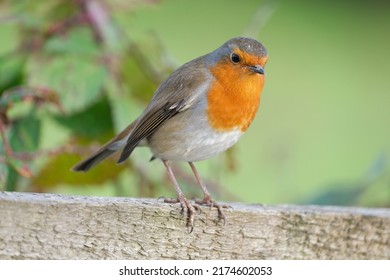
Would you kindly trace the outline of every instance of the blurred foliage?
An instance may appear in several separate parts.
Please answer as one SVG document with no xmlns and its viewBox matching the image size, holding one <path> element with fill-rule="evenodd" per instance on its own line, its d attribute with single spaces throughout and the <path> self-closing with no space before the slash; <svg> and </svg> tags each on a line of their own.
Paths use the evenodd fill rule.
<svg viewBox="0 0 390 280">
<path fill-rule="evenodd" d="M 311 204 L 324 205 L 348 205 L 350 206 L 362 204 L 373 206 L 389 207 L 389 197 L 383 195 L 382 190 L 387 188 L 390 181 L 390 177 L 387 171 L 388 164 L 386 155 L 382 154 L 377 158 L 364 175 L 355 182 L 333 184 L 326 186 L 326 191 L 318 193 L 314 198 L 307 202 Z"/>
<path fill-rule="evenodd" d="M 160 163 L 146 161 L 151 155 L 139 148 L 125 164 L 117 166 L 114 159 L 108 159 L 85 174 L 70 172 L 72 166 L 108 140 L 135 119 L 150 99 L 158 85 L 179 65 L 216 47 L 229 38 L 243 35 L 261 39 L 271 55 L 267 68 L 267 83 L 263 95 L 261 111 L 248 133 L 236 147 L 215 160 L 199 163 L 201 174 L 214 180 L 205 180 L 213 193 L 225 199 L 272 203 L 304 203 L 390 207 L 390 174 L 388 160 L 390 149 L 388 70 L 390 37 L 386 35 L 390 27 L 389 4 L 361 1 L 332 1 L 328 2 L 253 0 L 239 1 L 113 0 L 55 0 L 49 1 L 0 0 L 0 177 L 0 190 L 63 192 L 81 194 L 149 196 L 172 195 L 172 189 Z M 175 172 L 189 197 L 200 194 L 191 187 L 195 183 L 192 175 L 177 165 Z"/>
<path fill-rule="evenodd" d="M 147 173 L 133 172 L 136 168 L 130 164 L 123 165 L 116 167 L 113 160 L 106 161 L 90 172 L 80 175 L 69 170 L 78 161 L 111 137 L 123 126 L 122 122 L 130 120 L 136 116 L 124 110 L 146 103 L 159 83 L 175 68 L 165 57 L 166 53 L 155 35 L 145 36 L 144 42 L 135 42 L 128 36 L 121 36 L 121 31 L 112 18 L 111 14 L 124 9 L 129 13 L 139 5 L 139 1 L 87 1 L 72 1 L 54 0 L 49 3 L 41 1 L 1 1 L 1 22 L 0 37 L 6 39 L 7 43 L 0 50 L 0 105 L 2 142 L 0 147 L 3 152 L 1 158 L 1 189 L 10 190 L 48 191 L 58 185 L 65 184 L 81 187 L 85 184 L 97 185 L 114 180 L 125 169 L 129 170 L 143 182 L 152 185 Z M 55 144 L 41 137 L 56 138 L 44 133 L 42 128 L 49 120 L 59 126 L 63 136 Z M 150 57 L 141 49 L 154 54 Z"/>
</svg>

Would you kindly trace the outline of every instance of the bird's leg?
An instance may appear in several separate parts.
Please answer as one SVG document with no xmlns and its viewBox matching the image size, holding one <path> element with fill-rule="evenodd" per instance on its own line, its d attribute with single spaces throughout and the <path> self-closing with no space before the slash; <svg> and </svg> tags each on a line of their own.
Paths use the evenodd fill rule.
<svg viewBox="0 0 390 280">
<path fill-rule="evenodd" d="M 202 180 L 199 175 L 193 163 L 192 162 L 188 162 L 196 178 L 196 179 L 200 186 L 202 190 L 204 195 L 204 199 L 195 199 L 195 202 L 200 205 L 206 205 L 208 206 L 217 208 L 218 212 L 218 216 L 219 220 L 223 220 L 223 224 L 227 223 L 226 222 L 226 217 L 224 213 L 223 208 L 228 208 L 231 206 L 216 203 L 211 197 L 211 196 Z"/>
<path fill-rule="evenodd" d="M 162 160 L 167 170 L 168 175 L 174 186 L 177 195 L 177 199 L 172 199 L 166 198 L 165 197 L 164 202 L 169 203 L 180 203 L 180 204 L 182 208 L 182 213 L 187 212 L 187 224 L 190 233 L 192 232 L 194 225 L 194 216 L 195 210 L 199 208 L 198 207 L 197 205 L 192 205 L 190 201 L 185 197 L 183 192 L 182 192 L 178 183 L 174 175 L 170 165 L 168 161 L 164 160 Z"/>
</svg>

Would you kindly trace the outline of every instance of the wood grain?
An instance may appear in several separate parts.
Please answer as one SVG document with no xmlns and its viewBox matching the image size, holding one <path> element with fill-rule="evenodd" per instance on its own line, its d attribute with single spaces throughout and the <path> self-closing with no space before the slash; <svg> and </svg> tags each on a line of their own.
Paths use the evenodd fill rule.
<svg viewBox="0 0 390 280">
<path fill-rule="evenodd" d="M 0 259 L 7 259 L 390 259 L 390 209 L 375 209 L 336 207 L 302 206 L 271 206 L 232 204 L 233 209 L 226 210 L 227 222 L 225 227 L 216 221 L 218 211 L 202 206 L 203 212 L 197 215 L 193 232 L 189 234 L 185 226 L 185 218 L 181 216 L 179 206 L 166 204 L 153 199 L 116 198 L 70 196 L 46 194 L 0 192 Z"/>
</svg>

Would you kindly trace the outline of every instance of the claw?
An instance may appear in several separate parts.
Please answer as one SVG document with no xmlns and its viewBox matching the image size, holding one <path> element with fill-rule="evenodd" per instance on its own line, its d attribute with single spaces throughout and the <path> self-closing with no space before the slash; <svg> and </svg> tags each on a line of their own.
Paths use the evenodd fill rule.
<svg viewBox="0 0 390 280">
<path fill-rule="evenodd" d="M 231 208 L 231 206 L 223 204 L 219 204 L 214 201 L 209 195 L 207 195 L 202 199 L 195 199 L 195 203 L 199 205 L 203 205 L 211 207 L 210 208 L 210 209 L 214 207 L 217 208 L 218 214 L 218 221 L 223 221 L 223 225 L 226 225 L 226 217 L 223 209 Z"/>
<path fill-rule="evenodd" d="M 174 199 L 170 198 L 165 198 L 164 201 L 166 203 L 180 203 L 181 207 L 181 211 L 182 215 L 187 212 L 187 221 L 186 225 L 188 229 L 188 233 L 192 233 L 194 226 L 194 218 L 195 210 L 200 211 L 200 207 L 198 205 L 194 205 L 188 200 L 183 196 L 179 196 L 179 197 Z"/>
</svg>

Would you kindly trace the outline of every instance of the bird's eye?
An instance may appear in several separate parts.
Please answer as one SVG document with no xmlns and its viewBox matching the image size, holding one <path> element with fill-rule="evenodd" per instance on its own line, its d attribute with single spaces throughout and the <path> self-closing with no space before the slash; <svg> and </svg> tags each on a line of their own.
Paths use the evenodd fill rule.
<svg viewBox="0 0 390 280">
<path fill-rule="evenodd" d="M 231 56 L 231 60 L 233 63 L 237 63 L 240 62 L 240 58 L 238 54 L 234 53 L 232 53 Z"/>
</svg>

